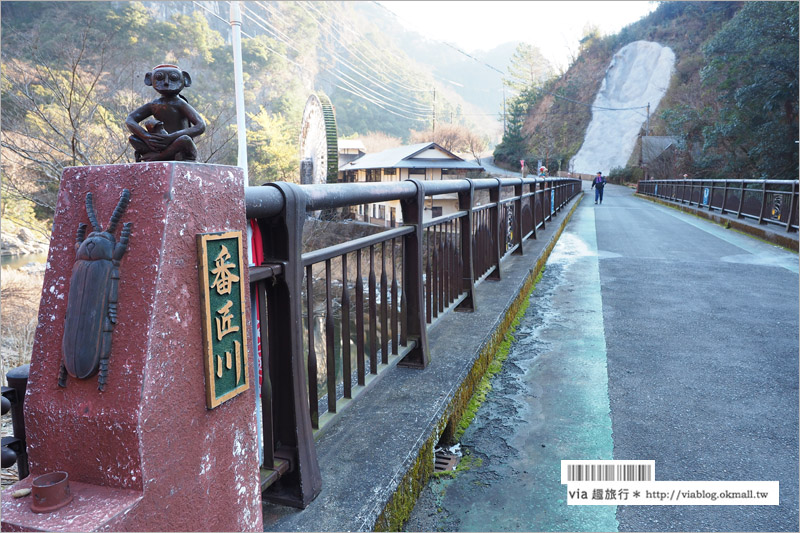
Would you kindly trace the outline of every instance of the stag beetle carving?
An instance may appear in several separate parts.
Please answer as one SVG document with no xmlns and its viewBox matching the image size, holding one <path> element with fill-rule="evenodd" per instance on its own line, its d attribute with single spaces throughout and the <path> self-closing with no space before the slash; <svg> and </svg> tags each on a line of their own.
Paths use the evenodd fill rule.
<svg viewBox="0 0 800 533">
<path fill-rule="evenodd" d="M 57 385 L 66 387 L 67 374 L 78 379 L 87 379 L 99 371 L 98 388 L 102 392 L 106 386 L 113 329 L 117 322 L 119 271 L 120 262 L 127 249 L 132 228 L 132 222 L 124 223 L 118 244 L 115 240 L 114 234 L 130 200 L 130 190 L 123 189 L 119 202 L 111 217 L 108 228 L 105 232 L 97 220 L 91 192 L 86 193 L 85 204 L 88 217 L 94 231 L 86 237 L 87 224 L 79 223 L 75 245 L 76 259 L 71 276 L 62 345 L 63 359 Z"/>
</svg>

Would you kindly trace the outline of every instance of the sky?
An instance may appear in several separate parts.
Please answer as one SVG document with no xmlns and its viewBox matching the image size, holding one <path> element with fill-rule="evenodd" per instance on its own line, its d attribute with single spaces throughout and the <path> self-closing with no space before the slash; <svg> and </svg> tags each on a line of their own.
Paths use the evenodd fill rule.
<svg viewBox="0 0 800 533">
<path fill-rule="evenodd" d="M 395 13 L 403 26 L 429 38 L 454 44 L 466 52 L 491 49 L 503 43 L 511 41 L 523 41 L 537 46 L 554 66 L 566 68 L 569 63 L 570 51 L 577 56 L 578 43 L 587 24 L 596 25 L 602 35 L 616 33 L 625 26 L 642 18 L 657 7 L 656 1 L 508 1 L 491 0 L 429 1 L 384 0 L 379 3 Z"/>
</svg>

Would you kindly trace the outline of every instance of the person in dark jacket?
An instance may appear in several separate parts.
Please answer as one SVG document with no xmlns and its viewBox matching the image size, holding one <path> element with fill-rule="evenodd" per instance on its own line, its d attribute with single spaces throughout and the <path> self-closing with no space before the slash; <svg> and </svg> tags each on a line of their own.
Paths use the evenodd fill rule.
<svg viewBox="0 0 800 533">
<path fill-rule="evenodd" d="M 602 204 L 603 196 L 603 191 L 606 181 L 604 177 L 601 172 L 597 172 L 597 174 L 593 180 L 591 187 L 595 189 L 595 204 L 597 204 L 599 198 L 599 203 Z"/>
</svg>

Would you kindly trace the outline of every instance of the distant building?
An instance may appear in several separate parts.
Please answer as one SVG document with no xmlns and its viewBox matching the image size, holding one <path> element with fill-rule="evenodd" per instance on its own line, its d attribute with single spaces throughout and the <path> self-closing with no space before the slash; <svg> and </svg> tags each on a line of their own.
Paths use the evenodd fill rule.
<svg viewBox="0 0 800 533">
<path fill-rule="evenodd" d="M 655 160 L 665 152 L 672 147 L 676 147 L 679 142 L 675 137 L 665 136 L 642 136 L 641 139 L 642 144 L 641 155 L 642 163 L 646 165 Z"/>
<path fill-rule="evenodd" d="M 677 156 L 682 147 L 680 139 L 668 136 L 641 136 L 640 166 L 645 170 L 645 179 L 659 178 L 662 179 L 670 179 L 675 177 Z"/>
<path fill-rule="evenodd" d="M 344 165 L 353 161 L 365 155 L 366 153 L 366 149 L 362 141 L 355 139 L 337 139 L 338 149 L 339 165 L 340 169 Z"/>
<path fill-rule="evenodd" d="M 339 182 L 371 182 L 400 181 L 412 178 L 423 180 L 435 180 L 464 178 L 471 172 L 480 172 L 485 169 L 475 162 L 465 160 L 433 142 L 428 142 L 395 148 L 372 154 L 367 154 L 339 166 Z M 384 224 L 388 226 L 402 222 L 400 201 L 389 201 L 357 207 L 358 217 L 373 223 Z M 449 194 L 426 199 L 424 220 L 452 213 L 457 211 L 458 194 Z"/>
</svg>

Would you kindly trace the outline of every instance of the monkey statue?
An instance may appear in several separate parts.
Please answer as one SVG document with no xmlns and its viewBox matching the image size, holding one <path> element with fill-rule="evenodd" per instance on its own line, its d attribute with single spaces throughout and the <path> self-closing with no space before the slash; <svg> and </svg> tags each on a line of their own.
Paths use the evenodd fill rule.
<svg viewBox="0 0 800 533">
<path fill-rule="evenodd" d="M 163 64 L 156 67 L 145 75 L 144 82 L 146 86 L 152 86 L 161 96 L 128 114 L 125 125 L 132 134 L 128 139 L 134 149 L 136 161 L 195 161 L 197 157 L 197 149 L 193 139 L 205 132 L 205 123 L 199 114 L 180 93 L 183 88 L 191 86 L 191 76 L 175 65 Z M 150 116 L 155 120 L 149 120 L 144 127 L 138 123 Z"/>
</svg>

